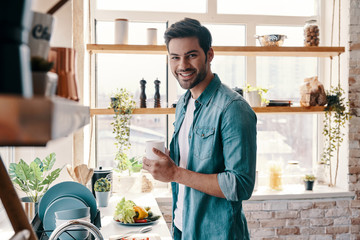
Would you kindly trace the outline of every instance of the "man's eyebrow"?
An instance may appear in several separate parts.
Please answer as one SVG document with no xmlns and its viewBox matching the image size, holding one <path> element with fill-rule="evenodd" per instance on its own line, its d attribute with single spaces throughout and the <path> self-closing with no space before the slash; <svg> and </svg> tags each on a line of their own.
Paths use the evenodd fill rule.
<svg viewBox="0 0 360 240">
<path fill-rule="evenodd" d="M 187 52 L 183 55 L 188 55 L 195 52 L 200 52 L 197 50 L 191 50 Z M 170 53 L 170 55 L 174 56 L 178 56 L 181 54 L 174 53 Z"/>
</svg>

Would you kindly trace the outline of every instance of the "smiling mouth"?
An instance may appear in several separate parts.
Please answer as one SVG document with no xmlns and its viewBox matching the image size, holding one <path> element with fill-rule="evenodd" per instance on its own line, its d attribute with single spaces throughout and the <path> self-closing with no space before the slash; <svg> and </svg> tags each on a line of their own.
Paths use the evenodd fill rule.
<svg viewBox="0 0 360 240">
<path fill-rule="evenodd" d="M 178 76 L 179 75 L 184 78 L 188 78 L 192 76 L 195 72 L 196 71 L 191 71 L 193 72 L 178 72 Z"/>
</svg>

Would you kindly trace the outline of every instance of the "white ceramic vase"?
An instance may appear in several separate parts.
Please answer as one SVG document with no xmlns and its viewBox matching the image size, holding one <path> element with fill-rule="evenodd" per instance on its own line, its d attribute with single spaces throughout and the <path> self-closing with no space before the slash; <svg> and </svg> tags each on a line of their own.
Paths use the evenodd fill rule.
<svg viewBox="0 0 360 240">
<path fill-rule="evenodd" d="M 253 107 L 261 107 L 261 97 L 259 93 L 257 92 L 259 91 L 249 91 L 251 92 L 246 92 L 246 99 L 252 108 Z"/>
</svg>

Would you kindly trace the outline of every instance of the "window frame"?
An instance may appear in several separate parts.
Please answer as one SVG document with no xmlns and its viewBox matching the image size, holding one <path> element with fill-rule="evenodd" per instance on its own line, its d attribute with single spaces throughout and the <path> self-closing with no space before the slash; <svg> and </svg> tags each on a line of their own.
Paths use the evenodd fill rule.
<svg viewBox="0 0 360 240">
<path fill-rule="evenodd" d="M 246 37 L 245 42 L 246 46 L 256 46 L 256 40 L 254 36 L 256 33 L 256 26 L 260 25 L 264 26 L 268 25 L 279 26 L 291 26 L 302 27 L 307 20 L 314 19 L 318 21 L 321 29 L 325 30 L 325 25 L 324 21 L 325 17 L 322 13 L 325 12 L 325 4 L 324 0 L 316 0 L 316 6 L 318 14 L 310 17 L 306 16 L 302 17 L 296 16 L 278 16 L 256 15 L 224 14 L 217 14 L 217 0 L 207 0 L 207 13 L 180 13 L 128 11 L 95 10 L 96 0 L 90 0 L 90 18 L 89 16 L 90 29 L 95 29 L 96 20 L 112 21 L 120 16 L 131 21 L 152 22 L 163 22 L 166 18 L 169 25 L 185 17 L 195 18 L 204 24 L 238 24 L 245 25 L 245 31 Z M 256 57 L 246 56 L 246 82 L 252 85 L 256 85 Z M 90 60 L 91 68 L 90 91 L 90 107 L 93 108 L 95 103 L 95 89 L 96 89 L 94 76 L 96 76 L 95 71 L 95 62 L 96 57 L 93 56 L 93 60 Z M 172 102 L 177 99 L 176 91 L 173 92 L 168 89 L 176 89 L 176 82 L 169 70 L 167 74 L 168 81 L 167 85 L 168 103 Z M 319 157 L 322 146 L 322 133 L 321 135 L 322 120 L 321 115 L 317 120 L 318 131 L 314 135 L 316 135 L 317 147 L 318 152 L 315 153 L 314 164 Z M 322 58 L 318 58 L 318 73 L 319 79 L 324 79 L 327 62 Z M 95 44 L 95 31 L 90 31 L 90 42 Z M 175 120 L 175 115 L 168 115 L 168 122 L 170 123 Z M 168 133 L 172 134 L 172 124 L 168 124 Z M 321 36 L 326 36 L 324 31 Z M 161 39 L 158 39 L 159 44 L 161 44 Z M 95 157 L 94 153 L 91 157 Z M 170 139 L 169 134 L 167 139 Z"/>
</svg>

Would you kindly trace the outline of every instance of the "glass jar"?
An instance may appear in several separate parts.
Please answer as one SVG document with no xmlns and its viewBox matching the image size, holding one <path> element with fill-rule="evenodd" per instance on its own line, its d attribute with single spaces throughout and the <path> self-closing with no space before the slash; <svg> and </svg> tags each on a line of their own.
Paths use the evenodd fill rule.
<svg viewBox="0 0 360 240">
<path fill-rule="evenodd" d="M 308 20 L 310 21 L 306 21 L 304 28 L 304 46 L 318 46 L 320 41 L 319 34 L 319 28 L 316 20 Z"/>
<path fill-rule="evenodd" d="M 281 161 L 271 161 L 269 165 L 269 186 L 271 190 L 282 190 L 282 165 Z"/>
<path fill-rule="evenodd" d="M 285 173 L 287 178 L 287 180 L 286 184 L 301 184 L 302 182 L 302 173 L 299 165 L 299 161 L 288 161 L 287 165 L 285 169 Z"/>
</svg>

